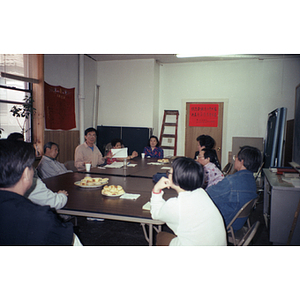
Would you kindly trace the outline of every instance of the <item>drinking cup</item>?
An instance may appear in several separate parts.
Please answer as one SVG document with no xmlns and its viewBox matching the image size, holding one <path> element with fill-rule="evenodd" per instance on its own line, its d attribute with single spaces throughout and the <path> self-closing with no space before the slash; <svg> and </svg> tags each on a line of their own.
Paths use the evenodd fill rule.
<svg viewBox="0 0 300 300">
<path fill-rule="evenodd" d="M 85 165 L 86 169 L 86 172 L 90 172 L 91 164 L 90 163 L 86 163 Z"/>
</svg>

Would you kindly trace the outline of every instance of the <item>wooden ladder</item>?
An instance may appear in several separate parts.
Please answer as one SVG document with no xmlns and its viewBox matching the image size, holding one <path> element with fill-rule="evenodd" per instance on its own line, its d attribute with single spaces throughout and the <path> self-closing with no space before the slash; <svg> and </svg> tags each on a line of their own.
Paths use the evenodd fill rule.
<svg viewBox="0 0 300 300">
<path fill-rule="evenodd" d="M 172 156 L 176 156 L 177 152 L 177 137 L 178 121 L 179 111 L 177 110 L 164 110 L 164 114 L 163 119 L 160 136 L 159 143 L 160 141 L 160 147 L 163 149 L 170 149 L 174 151 Z M 163 140 L 164 138 L 173 139 L 174 143 L 173 146 L 171 146 L 163 145 Z M 167 122 L 166 120 L 168 115 L 169 116 L 171 115 L 175 115 L 176 117 L 176 121 L 174 122 Z M 176 129 L 174 133 L 165 133 L 166 126 L 167 127 Z"/>
</svg>

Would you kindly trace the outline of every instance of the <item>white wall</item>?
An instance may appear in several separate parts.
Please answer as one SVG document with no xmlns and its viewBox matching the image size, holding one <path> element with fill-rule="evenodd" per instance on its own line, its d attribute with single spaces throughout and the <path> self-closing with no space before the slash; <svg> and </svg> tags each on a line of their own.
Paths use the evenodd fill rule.
<svg viewBox="0 0 300 300">
<path fill-rule="evenodd" d="M 204 101 L 208 99 L 214 101 L 225 101 L 224 124 L 222 156 L 222 166 L 227 162 L 228 151 L 232 151 L 232 137 L 265 137 L 268 112 L 283 106 L 288 108 L 287 119 L 293 119 L 294 112 L 295 86 L 300 83 L 300 60 L 281 60 L 258 60 L 228 61 L 170 64 L 166 64 L 161 67 L 160 80 L 160 104 L 159 123 L 162 123 L 163 109 L 180 109 L 180 125 L 178 135 L 178 155 L 184 155 L 185 129 L 185 101 Z"/>
<path fill-rule="evenodd" d="M 224 118 L 223 133 L 222 166 L 227 162 L 228 151 L 232 150 L 232 137 L 264 137 L 265 133 L 268 113 L 279 107 L 287 107 L 287 119 L 294 119 L 295 88 L 300 82 L 300 59 L 245 60 L 209 62 L 170 64 L 159 65 L 152 59 L 140 60 L 96 62 L 85 56 L 85 128 L 92 126 L 92 119 L 93 101 L 96 84 L 100 85 L 100 104 L 98 118 L 98 125 L 117 126 L 149 127 L 154 129 L 154 134 L 159 136 L 164 109 L 171 109 L 179 110 L 178 147 L 177 155 L 184 155 L 185 115 L 185 101 L 224 101 Z M 59 85 L 69 88 L 75 87 L 76 121 L 78 128 L 78 55 L 45 55 L 45 81 L 52 85 Z"/>
<path fill-rule="evenodd" d="M 98 62 L 98 75 L 97 82 L 100 86 L 100 105 L 98 119 L 99 125 L 110 126 L 121 126 L 144 127 L 151 128 L 157 126 L 154 122 L 155 118 L 153 118 L 155 106 L 156 102 L 156 110 L 158 110 L 157 102 L 154 101 L 155 95 L 158 95 L 155 78 L 159 75 L 155 66 L 156 62 L 152 59 L 146 59 L 144 60 L 110 61 Z"/>
</svg>

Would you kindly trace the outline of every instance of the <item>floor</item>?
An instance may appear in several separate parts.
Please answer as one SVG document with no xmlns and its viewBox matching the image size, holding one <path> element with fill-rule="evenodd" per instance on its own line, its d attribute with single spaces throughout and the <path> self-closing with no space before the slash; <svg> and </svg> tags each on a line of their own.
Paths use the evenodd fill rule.
<svg viewBox="0 0 300 300">
<path fill-rule="evenodd" d="M 74 231 L 78 236 L 84 246 L 149 246 L 144 236 L 142 226 L 138 223 L 125 222 L 112 220 L 94 221 L 90 221 L 83 217 L 77 217 L 77 226 L 74 227 Z M 269 242 L 268 233 L 263 216 L 263 202 L 261 198 L 257 204 L 251 215 L 251 225 L 257 220 L 260 220 L 260 225 L 256 234 L 250 246 L 268 246 L 273 244 Z M 162 230 L 172 232 L 165 224 Z"/>
</svg>

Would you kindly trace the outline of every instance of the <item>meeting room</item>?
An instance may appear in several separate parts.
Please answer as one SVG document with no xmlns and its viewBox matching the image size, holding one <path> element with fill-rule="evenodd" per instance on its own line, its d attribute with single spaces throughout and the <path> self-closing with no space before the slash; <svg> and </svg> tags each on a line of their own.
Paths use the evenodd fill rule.
<svg viewBox="0 0 300 300">
<path fill-rule="evenodd" d="M 23 204 L 31 218 L 35 210 L 48 214 L 52 228 L 37 232 L 26 239 L 26 234 L 10 234 L 18 230 L 18 225 L 3 217 L 0 239 L 0 245 L 144 246 L 177 245 L 195 246 L 199 245 L 248 246 L 300 245 L 300 225 L 296 222 L 300 208 L 299 199 L 299 139 L 300 55 L 261 54 L 190 57 L 169 54 L 0 54 L 0 115 L 1 160 L 3 165 L 9 166 L 0 183 L 1 202 L 10 198 L 12 192 L 19 193 L 15 200 Z M 2 202 L 3 215 L 15 215 L 22 225 L 22 215 Z M 26 162 L 17 149 L 22 149 L 28 156 Z M 12 159 L 24 167 L 19 170 L 13 163 L 8 164 Z M 14 176 L 8 181 L 9 167 L 15 171 Z"/>
</svg>

